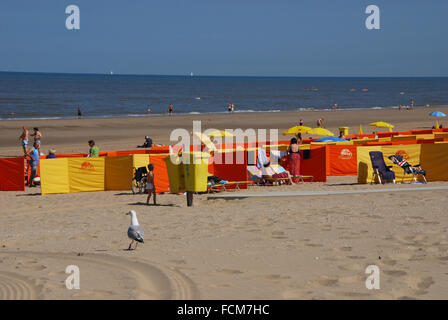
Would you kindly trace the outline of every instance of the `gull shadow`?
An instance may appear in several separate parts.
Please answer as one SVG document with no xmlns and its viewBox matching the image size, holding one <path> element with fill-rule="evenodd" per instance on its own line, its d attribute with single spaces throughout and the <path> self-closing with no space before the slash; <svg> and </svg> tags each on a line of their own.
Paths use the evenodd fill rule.
<svg viewBox="0 0 448 320">
<path fill-rule="evenodd" d="M 157 204 L 155 205 L 151 203 L 149 205 L 144 202 L 137 202 L 135 203 L 130 203 L 127 205 L 137 205 L 157 207 L 180 207 L 179 205 L 171 204 Z"/>
</svg>

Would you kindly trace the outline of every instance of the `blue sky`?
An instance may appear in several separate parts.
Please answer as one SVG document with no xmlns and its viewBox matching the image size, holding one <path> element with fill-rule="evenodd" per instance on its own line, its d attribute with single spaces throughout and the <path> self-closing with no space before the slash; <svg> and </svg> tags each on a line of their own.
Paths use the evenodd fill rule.
<svg viewBox="0 0 448 320">
<path fill-rule="evenodd" d="M 448 24 L 446 17 L 448 10 L 448 0 L 421 0 L 280 0 L 276 1 L 254 0 L 133 0 L 129 1 L 103 0 L 0 0 L 0 71 L 105 73 L 112 69 L 115 73 L 184 75 L 193 72 L 197 75 L 335 76 L 448 76 Z M 72 4 L 78 5 L 81 12 L 81 30 L 69 31 L 65 28 L 65 8 Z M 371 4 L 377 5 L 381 11 L 381 30 L 366 30 L 364 9 Z"/>
</svg>

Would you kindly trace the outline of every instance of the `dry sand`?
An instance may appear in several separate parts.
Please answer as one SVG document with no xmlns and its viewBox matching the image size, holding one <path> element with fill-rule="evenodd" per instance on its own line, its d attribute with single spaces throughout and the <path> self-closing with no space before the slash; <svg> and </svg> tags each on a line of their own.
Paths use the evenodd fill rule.
<svg viewBox="0 0 448 320">
<path fill-rule="evenodd" d="M 128 192 L 102 192 L 41 196 L 39 189 L 32 188 L 24 192 L 0 192 L 0 298 L 63 299 L 192 299 L 394 299 L 398 298 L 443 299 L 448 298 L 448 227 L 446 190 L 393 193 L 224 200 L 207 200 L 207 195 L 196 195 L 194 207 L 187 207 L 185 197 L 177 195 L 159 195 L 160 206 L 145 206 L 146 195 L 133 195 Z M 30 126 L 40 126 L 45 136 L 44 146 L 55 147 L 61 152 L 85 152 L 85 140 L 95 137 L 102 150 L 130 149 L 141 142 L 141 135 L 150 134 L 156 142 L 167 143 L 170 130 L 177 127 L 191 128 L 191 120 L 201 118 L 209 127 L 226 128 L 274 128 L 285 129 L 302 117 L 306 125 L 322 115 L 327 121 L 327 127 L 333 129 L 346 124 L 355 132 L 362 123 L 366 132 L 373 130 L 364 126 L 373 121 L 386 120 L 396 125 L 398 130 L 432 127 L 433 121 L 426 116 L 432 109 L 410 111 L 386 110 L 294 113 L 221 115 L 217 116 L 127 119 L 97 119 L 42 121 L 24 121 Z M 328 183 L 309 183 L 291 186 L 269 187 L 253 187 L 247 192 L 306 191 L 383 189 L 393 187 L 408 188 L 416 185 L 356 185 L 356 177 L 329 178 Z M 0 122 L 0 153 L 4 156 L 21 155 L 17 144 L 18 128 L 23 122 Z M 124 250 L 130 245 L 126 233 L 130 218 L 124 214 L 132 209 L 136 211 L 141 225 L 146 233 L 145 242 L 134 251 Z M 76 264 L 80 269 L 80 290 L 68 290 L 65 286 L 65 267 Z M 365 268 L 373 264 L 380 268 L 380 290 L 367 290 Z M 435 182 L 427 186 L 448 186 L 446 182 Z"/>
</svg>

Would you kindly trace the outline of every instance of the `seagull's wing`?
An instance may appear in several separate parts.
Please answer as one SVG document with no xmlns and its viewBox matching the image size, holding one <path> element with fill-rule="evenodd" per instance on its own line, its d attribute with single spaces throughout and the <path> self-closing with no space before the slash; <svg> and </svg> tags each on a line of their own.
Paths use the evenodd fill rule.
<svg viewBox="0 0 448 320">
<path fill-rule="evenodd" d="M 139 226 L 135 226 L 131 225 L 128 229 L 128 236 L 130 239 L 135 240 L 139 242 L 144 242 L 144 233 L 141 227 Z"/>
</svg>

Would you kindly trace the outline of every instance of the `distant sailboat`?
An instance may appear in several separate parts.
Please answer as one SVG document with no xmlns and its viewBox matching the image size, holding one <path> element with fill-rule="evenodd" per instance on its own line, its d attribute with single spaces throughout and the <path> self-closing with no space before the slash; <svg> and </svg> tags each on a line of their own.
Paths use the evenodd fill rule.
<svg viewBox="0 0 448 320">
<path fill-rule="evenodd" d="M 190 72 L 190 76 L 193 77 L 194 76 L 193 72 Z"/>
<path fill-rule="evenodd" d="M 111 75 L 113 75 L 114 74 L 112 70 L 108 73 Z"/>
</svg>

